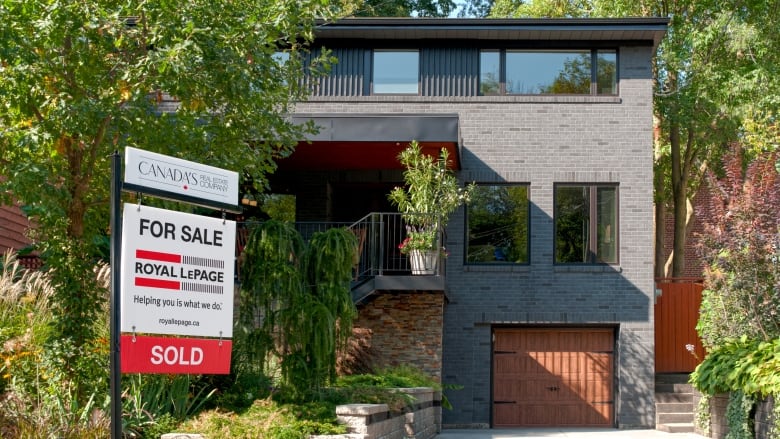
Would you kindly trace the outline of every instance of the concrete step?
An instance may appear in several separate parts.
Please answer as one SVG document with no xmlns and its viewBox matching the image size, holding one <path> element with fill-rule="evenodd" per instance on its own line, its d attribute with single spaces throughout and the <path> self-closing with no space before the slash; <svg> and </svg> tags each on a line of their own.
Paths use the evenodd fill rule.
<svg viewBox="0 0 780 439">
<path fill-rule="evenodd" d="M 692 393 L 693 389 L 693 385 L 686 383 L 660 383 L 656 382 L 655 387 L 655 393 Z"/>
<path fill-rule="evenodd" d="M 689 374 L 681 373 L 678 374 L 670 373 L 668 374 L 657 374 L 655 381 L 657 383 L 680 383 L 684 384 L 689 382 L 690 376 Z"/>
<path fill-rule="evenodd" d="M 656 424 L 656 430 L 663 431 L 669 433 L 694 433 L 694 427 L 693 423 L 672 423 L 668 424 Z"/>
<path fill-rule="evenodd" d="M 693 386 L 689 382 L 689 374 L 661 374 L 656 376 L 655 386 L 656 394 L 656 430 L 672 433 L 687 433 L 694 432 Z"/>
<path fill-rule="evenodd" d="M 661 403 L 693 403 L 693 393 L 656 393 L 656 404 Z"/>
<path fill-rule="evenodd" d="M 687 413 L 656 413 L 656 425 L 663 424 L 669 425 L 672 424 L 689 423 L 693 423 L 694 419 L 694 415 L 691 411 Z"/>
<path fill-rule="evenodd" d="M 694 409 L 692 402 L 656 402 L 656 413 L 693 413 Z"/>
</svg>

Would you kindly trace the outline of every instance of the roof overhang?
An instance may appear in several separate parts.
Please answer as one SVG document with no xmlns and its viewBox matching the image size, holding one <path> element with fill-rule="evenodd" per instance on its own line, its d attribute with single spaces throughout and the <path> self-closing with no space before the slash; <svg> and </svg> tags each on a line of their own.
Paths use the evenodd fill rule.
<svg viewBox="0 0 780 439">
<path fill-rule="evenodd" d="M 315 38 L 319 40 L 327 39 L 372 40 L 458 40 L 549 41 L 611 41 L 626 44 L 643 44 L 658 47 L 667 30 L 669 19 L 664 17 L 618 18 L 507 19 L 475 18 L 366 18 L 347 18 L 332 22 L 320 22 L 315 31 Z"/>
<path fill-rule="evenodd" d="M 298 144 L 294 152 L 288 157 L 278 162 L 280 170 L 338 170 L 403 169 L 396 156 L 414 139 L 422 145 L 424 153 L 437 156 L 442 148 L 447 148 L 453 169 L 460 169 L 458 114 L 299 114 L 291 117 L 293 123 L 302 125 L 312 121 L 320 130 Z"/>
</svg>

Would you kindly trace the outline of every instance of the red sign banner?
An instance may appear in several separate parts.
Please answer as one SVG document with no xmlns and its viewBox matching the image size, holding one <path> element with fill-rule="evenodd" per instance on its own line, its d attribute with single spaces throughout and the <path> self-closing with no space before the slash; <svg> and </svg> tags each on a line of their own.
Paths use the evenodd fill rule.
<svg viewBox="0 0 780 439">
<path fill-rule="evenodd" d="M 158 337 L 121 335 L 121 373 L 202 374 L 229 374 L 230 368 L 232 344 L 231 340 Z"/>
</svg>

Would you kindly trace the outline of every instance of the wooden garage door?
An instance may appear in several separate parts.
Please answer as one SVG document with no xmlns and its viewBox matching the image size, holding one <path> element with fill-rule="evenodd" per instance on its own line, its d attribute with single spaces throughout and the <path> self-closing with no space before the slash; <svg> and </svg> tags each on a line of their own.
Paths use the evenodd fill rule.
<svg viewBox="0 0 780 439">
<path fill-rule="evenodd" d="M 525 329 L 495 328 L 494 333 L 493 356 L 493 426 L 499 427 L 592 426 L 613 427 L 614 412 L 613 387 L 614 331 L 607 328 Z"/>
</svg>

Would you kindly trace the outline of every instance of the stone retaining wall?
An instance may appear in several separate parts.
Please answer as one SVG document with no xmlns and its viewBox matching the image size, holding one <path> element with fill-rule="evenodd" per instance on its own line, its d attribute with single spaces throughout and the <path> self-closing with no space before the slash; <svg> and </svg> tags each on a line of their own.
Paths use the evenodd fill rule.
<svg viewBox="0 0 780 439">
<path fill-rule="evenodd" d="M 711 397 L 709 414 L 710 420 L 709 426 L 710 430 L 708 437 L 715 439 L 724 439 L 729 432 L 728 423 L 726 415 L 729 399 L 729 394 L 719 394 Z M 754 439 L 769 439 L 772 431 L 773 423 L 773 417 L 772 413 L 774 405 L 774 399 L 770 397 L 756 403 L 754 418 Z M 694 410 L 698 410 L 698 405 L 702 395 L 694 389 Z M 696 426 L 695 433 L 705 436 L 707 432 Z"/>
<path fill-rule="evenodd" d="M 391 412 L 386 404 L 351 404 L 337 406 L 336 413 L 339 421 L 348 426 L 348 433 L 344 435 L 328 435 L 312 436 L 311 439 L 431 439 L 441 430 L 441 392 L 437 392 L 430 388 L 409 388 L 398 390 L 414 397 L 416 401 L 412 406 L 412 411 L 400 413 Z"/>
</svg>

